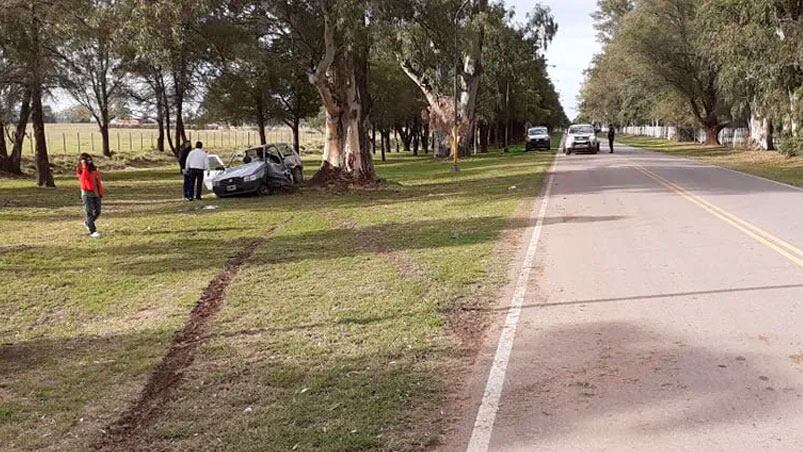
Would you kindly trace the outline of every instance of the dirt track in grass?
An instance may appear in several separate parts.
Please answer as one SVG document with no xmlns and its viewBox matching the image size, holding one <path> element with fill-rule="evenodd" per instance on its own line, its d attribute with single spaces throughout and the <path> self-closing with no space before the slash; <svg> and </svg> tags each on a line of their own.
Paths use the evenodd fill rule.
<svg viewBox="0 0 803 452">
<path fill-rule="evenodd" d="M 245 262 L 252 256 L 260 245 L 269 239 L 277 227 L 273 227 L 261 237 L 250 241 L 235 255 L 229 260 L 221 271 L 217 273 L 204 290 L 184 326 L 174 338 L 167 352 L 149 377 L 143 391 L 134 403 L 105 431 L 105 435 L 94 447 L 99 450 L 116 450 L 137 449 L 138 433 L 158 420 L 162 408 L 171 398 L 174 389 L 180 382 L 185 369 L 193 362 L 195 352 L 204 341 L 209 321 L 224 307 L 227 290 Z"/>
</svg>

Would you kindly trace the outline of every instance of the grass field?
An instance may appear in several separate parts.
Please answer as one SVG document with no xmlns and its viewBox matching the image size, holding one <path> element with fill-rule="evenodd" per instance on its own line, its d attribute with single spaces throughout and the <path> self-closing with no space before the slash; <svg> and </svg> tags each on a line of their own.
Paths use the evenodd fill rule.
<svg viewBox="0 0 803 452">
<path fill-rule="evenodd" d="M 305 190 L 289 195 L 182 203 L 180 181 L 173 165 L 107 172 L 103 217 L 98 221 L 102 238 L 94 241 L 85 236 L 77 187 L 73 178 L 58 177 L 56 190 L 35 189 L 28 179 L 0 180 L 0 276 L 0 442 L 3 450 L 86 450 L 102 441 L 111 425 L 133 404 L 208 284 L 230 258 L 259 237 L 266 237 L 232 280 L 222 310 L 210 320 L 199 340 L 194 358 L 153 421 L 129 440 L 128 449 L 229 450 L 416 450 L 435 443 L 444 425 L 440 411 L 464 368 L 469 346 L 461 332 L 482 330 L 478 325 L 464 326 L 466 309 L 487 307 L 506 275 L 505 238 L 519 233 L 528 223 L 511 217 L 518 207 L 534 198 L 554 155 L 516 152 L 504 154 L 497 152 L 464 161 L 460 175 L 449 174 L 449 163 L 393 153 L 385 163 L 377 162 L 378 173 L 389 181 L 384 188 L 341 194 Z"/>
<path fill-rule="evenodd" d="M 696 159 L 709 164 L 721 166 L 797 186 L 803 188 L 803 156 L 788 157 L 776 152 L 747 150 L 721 147 L 705 147 L 695 143 L 683 143 L 656 138 L 631 136 L 622 135 L 617 138 L 617 142 L 628 145 Z"/>
</svg>

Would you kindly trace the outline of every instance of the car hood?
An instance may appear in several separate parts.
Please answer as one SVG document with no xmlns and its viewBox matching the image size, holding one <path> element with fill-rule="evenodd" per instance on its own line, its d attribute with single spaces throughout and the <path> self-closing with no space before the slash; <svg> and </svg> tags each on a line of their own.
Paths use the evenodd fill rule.
<svg viewBox="0 0 803 452">
<path fill-rule="evenodd" d="M 549 137 L 549 135 L 543 134 L 537 134 L 535 135 L 528 135 L 529 139 L 548 139 Z"/>
<path fill-rule="evenodd" d="M 573 139 L 577 139 L 582 140 L 589 139 L 593 138 L 593 136 L 588 134 L 569 134 L 569 137 Z"/>
<path fill-rule="evenodd" d="M 228 168 L 222 173 L 215 178 L 217 179 L 224 179 L 234 177 L 243 177 L 258 173 L 264 169 L 266 165 L 265 162 L 257 161 L 258 162 L 253 162 L 236 167 Z"/>
</svg>

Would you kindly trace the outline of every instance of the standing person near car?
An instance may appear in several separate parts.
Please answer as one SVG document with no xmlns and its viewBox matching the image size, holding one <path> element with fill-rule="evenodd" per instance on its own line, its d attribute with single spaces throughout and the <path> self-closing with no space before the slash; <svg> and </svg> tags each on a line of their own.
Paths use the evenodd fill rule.
<svg viewBox="0 0 803 452">
<path fill-rule="evenodd" d="M 185 140 L 179 152 L 179 163 L 182 175 L 183 175 L 183 197 L 186 201 L 190 201 L 193 199 L 191 189 L 191 179 L 186 164 L 187 159 L 192 149 L 190 142 Z"/>
<path fill-rule="evenodd" d="M 616 132 L 614 124 L 610 124 L 608 128 L 608 138 L 610 150 L 610 153 L 614 153 L 614 144 Z"/>
<path fill-rule="evenodd" d="M 203 148 L 203 143 L 198 141 L 194 149 L 188 154 L 186 162 L 186 168 L 190 175 L 190 186 L 189 190 L 190 200 L 194 199 L 201 200 L 202 198 L 202 190 L 203 186 L 204 172 L 208 167 L 208 156 L 206 152 Z"/>
<path fill-rule="evenodd" d="M 95 222 L 101 214 L 101 200 L 103 196 L 103 189 L 100 174 L 97 168 L 94 164 L 91 155 L 86 153 L 82 153 L 79 158 L 79 164 L 76 170 L 76 175 L 80 183 L 81 195 L 85 213 L 85 224 L 89 231 L 90 237 L 95 238 L 100 237 Z"/>
</svg>

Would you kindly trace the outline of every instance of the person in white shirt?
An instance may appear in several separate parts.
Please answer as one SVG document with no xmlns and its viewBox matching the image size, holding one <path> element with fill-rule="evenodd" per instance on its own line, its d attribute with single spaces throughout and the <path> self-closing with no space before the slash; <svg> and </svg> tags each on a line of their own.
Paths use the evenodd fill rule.
<svg viewBox="0 0 803 452">
<path fill-rule="evenodd" d="M 186 169 L 189 174 L 190 181 L 188 193 L 190 201 L 193 199 L 202 200 L 202 192 L 204 175 L 204 171 L 208 169 L 208 157 L 206 152 L 203 148 L 203 143 L 198 141 L 194 149 L 188 154 L 186 162 Z"/>
</svg>

